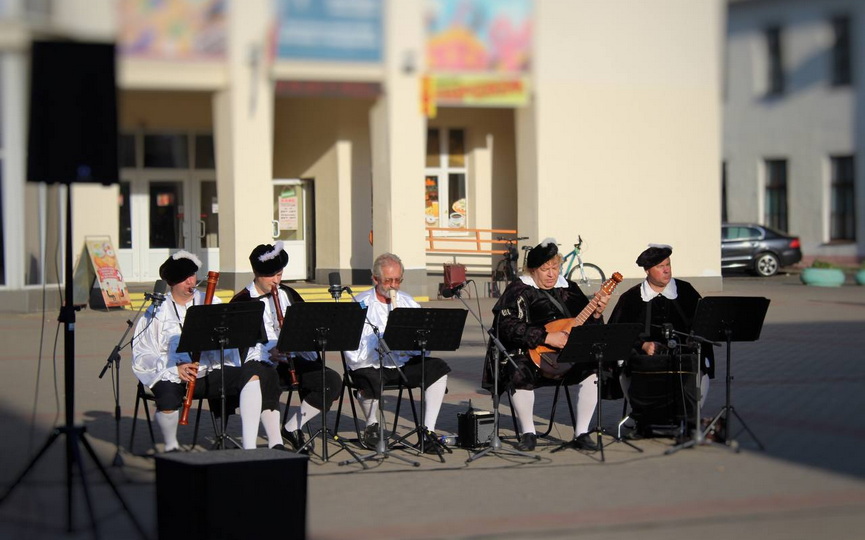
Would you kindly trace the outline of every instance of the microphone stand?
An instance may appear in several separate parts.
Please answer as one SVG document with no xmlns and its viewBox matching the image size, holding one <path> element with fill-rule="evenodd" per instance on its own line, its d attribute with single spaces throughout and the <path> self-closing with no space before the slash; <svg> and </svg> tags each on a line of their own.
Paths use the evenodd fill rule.
<svg viewBox="0 0 865 540">
<path fill-rule="evenodd" d="M 491 329 L 486 331 L 481 317 L 472 310 L 462 297 L 459 290 L 455 290 L 453 295 L 462 303 L 481 327 L 482 334 L 488 334 L 495 345 L 491 365 L 494 375 L 493 396 L 493 426 L 488 447 L 481 450 L 470 456 L 465 463 L 467 464 L 488 454 L 517 456 L 531 458 L 537 461 L 540 460 L 540 456 L 509 448 L 504 448 L 498 434 L 499 428 L 499 404 L 500 400 L 499 387 L 499 354 L 503 355 L 514 368 L 518 369 L 517 364 L 501 342 Z"/>
<path fill-rule="evenodd" d="M 380 372 L 379 381 L 379 435 L 377 444 L 373 452 L 356 458 L 366 469 L 365 462 L 376 459 L 382 460 L 392 457 L 402 461 L 415 467 L 419 467 L 421 463 L 409 459 L 403 456 L 392 454 L 385 438 L 383 410 L 381 403 L 384 389 L 383 374 L 385 355 L 389 358 L 404 384 L 408 385 L 408 380 L 399 366 L 391 356 L 392 352 L 380 332 L 378 327 L 370 321 L 368 315 L 366 315 L 366 323 L 372 328 L 373 332 L 378 338 L 379 368 Z M 352 291 L 349 287 L 342 288 L 351 296 L 353 301 L 357 301 Z M 340 466 L 348 464 L 355 460 L 346 460 L 339 463 Z"/>
<path fill-rule="evenodd" d="M 688 440 L 684 440 L 680 443 L 666 450 L 664 455 L 669 455 L 677 452 L 682 449 L 689 448 L 701 445 L 705 443 L 704 435 L 701 424 L 702 379 L 702 368 L 703 364 L 702 349 L 703 344 L 710 346 L 720 347 L 720 344 L 696 335 L 692 332 L 688 334 L 670 329 L 671 333 L 683 336 L 697 345 L 697 361 L 695 377 L 695 413 L 694 436 Z M 686 421 L 685 433 L 687 433 L 687 419 Z"/>
<path fill-rule="evenodd" d="M 145 297 L 135 315 L 131 320 L 126 320 L 127 328 L 107 358 L 106 363 L 99 374 L 98 378 L 102 379 L 109 368 L 113 369 L 111 376 L 113 383 L 115 406 L 115 444 L 116 450 L 111 466 L 118 467 L 122 467 L 124 463 L 121 455 L 120 432 L 121 411 L 120 402 L 120 376 L 119 365 L 121 357 L 119 352 L 131 344 L 132 340 L 125 344 L 123 344 L 127 336 L 134 326 L 136 321 L 140 316 L 148 300 L 151 300 L 155 306 L 158 299 L 149 293 L 145 293 Z"/>
</svg>

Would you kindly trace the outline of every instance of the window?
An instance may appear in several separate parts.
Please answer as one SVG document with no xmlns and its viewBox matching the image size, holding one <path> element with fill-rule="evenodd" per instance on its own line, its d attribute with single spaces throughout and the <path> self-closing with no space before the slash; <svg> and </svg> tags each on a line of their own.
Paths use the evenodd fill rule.
<svg viewBox="0 0 865 540">
<path fill-rule="evenodd" d="M 832 66 L 831 81 L 833 86 L 844 86 L 852 84 L 852 61 L 851 52 L 852 48 L 849 16 L 837 16 L 832 19 L 832 25 L 834 36 L 834 41 L 832 51 Z"/>
<path fill-rule="evenodd" d="M 144 167 L 185 169 L 189 167 L 189 146 L 188 137 L 182 134 L 174 135 L 152 134 L 144 136 Z"/>
<path fill-rule="evenodd" d="M 855 228 L 856 222 L 854 202 L 854 185 L 855 165 L 853 156 L 840 156 L 831 158 L 831 208 L 830 241 L 855 241 Z"/>
<path fill-rule="evenodd" d="M 429 128 L 427 132 L 425 181 L 425 219 L 427 227 L 442 227 L 456 229 L 465 229 L 468 225 L 468 217 L 467 208 L 465 132 L 461 129 Z"/>
<path fill-rule="evenodd" d="M 787 230 L 788 223 L 787 218 L 787 160 L 766 160 L 765 165 L 766 173 L 764 219 L 764 224 L 783 231 Z"/>
<path fill-rule="evenodd" d="M 767 94 L 770 96 L 775 96 L 783 94 L 785 90 L 785 84 L 783 66 L 783 55 L 781 37 L 781 29 L 778 25 L 765 29 L 765 35 L 768 59 L 768 81 Z"/>
</svg>

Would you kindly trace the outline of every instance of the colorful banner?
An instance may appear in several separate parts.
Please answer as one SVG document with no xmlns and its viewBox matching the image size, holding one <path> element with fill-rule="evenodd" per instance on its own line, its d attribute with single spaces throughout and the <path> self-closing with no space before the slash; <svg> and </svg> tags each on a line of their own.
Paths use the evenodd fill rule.
<svg viewBox="0 0 865 540">
<path fill-rule="evenodd" d="M 530 67 L 532 39 L 532 0 L 428 0 L 429 10 L 427 16 L 427 69 L 432 73 L 475 72 L 521 74 L 527 74 Z"/>
<path fill-rule="evenodd" d="M 440 106 L 453 106 L 457 105 L 472 106 L 523 106 L 527 104 L 529 95 L 528 86 L 528 77 L 518 77 L 508 78 L 480 75 L 457 75 L 453 76 L 435 76 L 435 102 Z"/>
<path fill-rule="evenodd" d="M 498 106 L 513 107 L 525 105 L 528 101 L 528 79 L 531 57 L 532 35 L 532 0 L 430 0 L 427 21 L 427 68 L 433 83 L 423 88 L 422 106 L 429 117 L 435 116 L 435 108 L 429 105 L 430 100 L 440 106 Z"/>
<path fill-rule="evenodd" d="M 225 0 L 120 0 L 118 50 L 124 56 L 163 60 L 221 60 L 225 58 L 227 37 Z"/>
<path fill-rule="evenodd" d="M 345 62 L 381 62 L 383 54 L 383 0 L 278 0 L 278 5 L 275 55 L 278 59 L 307 60 L 321 60 Z"/>
</svg>

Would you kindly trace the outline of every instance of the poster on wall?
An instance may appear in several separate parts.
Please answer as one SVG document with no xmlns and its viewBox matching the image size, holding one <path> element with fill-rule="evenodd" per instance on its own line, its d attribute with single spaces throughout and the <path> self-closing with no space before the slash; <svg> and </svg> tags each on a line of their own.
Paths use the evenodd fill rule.
<svg viewBox="0 0 865 540">
<path fill-rule="evenodd" d="M 122 307 L 131 304 L 131 300 L 119 266 L 115 251 L 108 236 L 89 236 L 85 238 L 84 246 L 78 260 L 73 279 L 74 283 L 73 296 L 75 305 L 85 305 L 89 299 L 92 308 L 103 308 Z"/>
<path fill-rule="evenodd" d="M 277 19 L 276 23 L 275 56 L 281 60 L 317 60 L 347 62 L 381 62 L 383 54 L 383 0 L 321 1 L 297 0 L 277 0 Z"/>
<path fill-rule="evenodd" d="M 226 0 L 119 0 L 118 47 L 121 54 L 125 56 L 164 60 L 221 60 L 225 58 L 227 39 Z"/>
<path fill-rule="evenodd" d="M 284 194 L 279 197 L 278 206 L 278 218 L 280 230 L 298 230 L 299 202 L 297 195 L 292 191 L 288 194 Z"/>
<path fill-rule="evenodd" d="M 528 83 L 533 35 L 532 28 L 533 0 L 428 0 L 426 54 L 428 71 L 434 80 L 434 100 L 438 105 L 489 106 L 522 106 L 528 102 Z"/>
</svg>

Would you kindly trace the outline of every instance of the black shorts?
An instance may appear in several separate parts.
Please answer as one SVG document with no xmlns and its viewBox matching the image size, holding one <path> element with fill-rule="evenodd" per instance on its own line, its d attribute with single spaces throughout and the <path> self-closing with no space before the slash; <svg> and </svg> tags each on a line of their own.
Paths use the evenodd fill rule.
<svg viewBox="0 0 865 540">
<path fill-rule="evenodd" d="M 452 370 L 442 358 L 428 357 L 423 361 L 418 355 L 410 359 L 401 369 L 408 381 L 408 387 L 417 388 L 421 386 L 422 375 L 425 389 Z M 366 397 L 373 396 L 378 400 L 380 396 L 379 378 L 383 371 L 383 383 L 387 385 L 400 383 L 401 378 L 397 370 L 393 368 L 387 368 L 381 369 L 369 367 L 352 371 L 352 375 L 356 385 Z"/>
<path fill-rule="evenodd" d="M 322 379 L 321 362 L 296 359 L 294 360 L 295 372 L 298 380 L 300 399 L 321 410 L 326 406 L 328 407 L 339 397 L 342 387 L 342 377 L 331 368 L 325 367 L 325 378 L 324 387 L 322 387 Z M 281 363 L 276 367 L 283 384 L 290 385 L 289 369 L 287 363 Z"/>
</svg>

